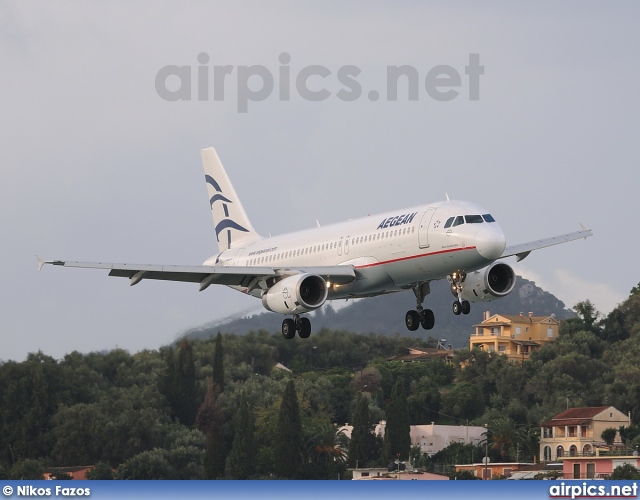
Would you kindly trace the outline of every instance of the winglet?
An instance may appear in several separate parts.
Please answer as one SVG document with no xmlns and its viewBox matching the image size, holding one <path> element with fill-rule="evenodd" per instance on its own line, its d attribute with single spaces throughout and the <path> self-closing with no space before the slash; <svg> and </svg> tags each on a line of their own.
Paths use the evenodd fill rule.
<svg viewBox="0 0 640 500">
<path fill-rule="evenodd" d="M 36 253 L 36 257 L 38 262 L 38 272 L 41 271 L 41 270 L 45 263 L 44 259 L 43 261 Z"/>
<path fill-rule="evenodd" d="M 581 223 L 579 223 L 582 230 L 585 230 L 590 231 L 590 228 L 587 227 Z"/>
</svg>

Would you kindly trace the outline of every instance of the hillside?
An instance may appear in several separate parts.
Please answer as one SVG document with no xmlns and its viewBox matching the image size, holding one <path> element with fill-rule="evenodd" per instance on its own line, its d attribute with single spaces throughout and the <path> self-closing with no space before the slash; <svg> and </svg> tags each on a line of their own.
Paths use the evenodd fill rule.
<svg viewBox="0 0 640 500">
<path fill-rule="evenodd" d="M 445 339 L 454 347 L 466 346 L 469 336 L 473 331 L 473 325 L 481 322 L 483 311 L 513 315 L 532 311 L 537 315 L 555 314 L 556 318 L 563 319 L 576 316 L 573 312 L 567 309 L 564 303 L 553 295 L 536 286 L 534 282 L 518 277 L 515 288 L 511 294 L 504 298 L 490 302 L 473 304 L 469 315 L 454 316 L 450 309 L 453 299 L 446 281 L 432 282 L 431 293 L 425 301 L 425 306 L 432 309 L 436 317 L 436 324 L 434 330 L 428 331 L 420 329 L 415 332 L 409 332 L 404 325 L 404 317 L 407 310 L 415 307 L 415 299 L 413 293 L 409 291 L 355 301 L 350 305 L 336 311 L 328 303 L 312 315 L 312 326 L 315 333 L 323 328 L 361 333 L 398 334 L 405 336 L 417 336 L 423 339 L 430 337 Z M 263 329 L 269 332 L 280 331 L 283 315 L 265 312 L 223 323 L 214 322 L 186 332 L 188 338 L 207 338 L 219 332 L 241 334 Z"/>
</svg>

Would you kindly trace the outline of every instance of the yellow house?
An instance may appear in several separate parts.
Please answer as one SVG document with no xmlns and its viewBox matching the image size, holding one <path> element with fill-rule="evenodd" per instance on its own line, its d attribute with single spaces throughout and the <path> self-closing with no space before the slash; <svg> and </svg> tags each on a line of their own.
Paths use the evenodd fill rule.
<svg viewBox="0 0 640 500">
<path fill-rule="evenodd" d="M 626 415 L 612 406 L 603 406 L 599 407 L 592 407 L 570 408 L 554 417 L 550 420 L 541 424 L 540 461 L 554 461 L 564 456 L 576 457 L 581 456 L 589 457 L 597 454 L 599 448 L 604 448 L 607 444 L 602 440 L 601 433 L 608 428 L 619 429 L 620 426 L 631 426 L 630 415 Z M 596 471 L 596 465 L 590 464 L 591 470 L 587 467 L 587 474 Z M 617 433 L 614 443 L 621 444 L 619 432 Z"/>
<path fill-rule="evenodd" d="M 557 340 L 560 321 L 551 316 L 535 316 L 530 311 L 527 316 L 522 313 L 517 316 L 501 315 L 497 314 L 491 315 L 488 311 L 484 313 L 482 323 L 474 326 L 476 333 L 470 336 L 469 345 L 470 350 L 476 348 L 489 352 L 494 352 L 506 355 L 510 362 L 520 362 L 529 358 L 531 353 L 539 349 L 548 342 Z"/>
</svg>

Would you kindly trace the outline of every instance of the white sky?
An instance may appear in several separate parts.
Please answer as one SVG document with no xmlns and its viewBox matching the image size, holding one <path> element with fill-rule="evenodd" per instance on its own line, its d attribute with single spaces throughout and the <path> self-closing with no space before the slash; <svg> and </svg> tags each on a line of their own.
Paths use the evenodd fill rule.
<svg viewBox="0 0 640 500">
<path fill-rule="evenodd" d="M 85 352 L 120 347 L 134 351 L 164 345 L 184 330 L 260 303 L 221 286 L 198 293 L 197 285 L 145 281 L 134 287 L 101 271 L 48 268 L 37 274 L 35 253 L 49 259 L 168 264 L 199 264 L 217 251 L 199 155 L 200 148 L 215 145 L 255 227 L 261 234 L 275 234 L 355 217 L 451 197 L 474 201 L 490 209 L 512 244 L 579 229 L 580 221 L 594 230 L 593 238 L 536 252 L 514 268 L 570 305 L 589 297 L 603 313 L 613 309 L 640 280 L 635 263 L 638 240 L 635 230 L 639 160 L 640 3 L 542 2 L 515 5 L 510 2 L 314 2 L 12 2 L 0 1 L 0 171 L 0 359 L 20 360 L 37 349 L 58 358 L 75 349 Z M 289 52 L 292 79 L 306 65 L 325 65 L 333 75 L 309 80 L 314 90 L 324 86 L 334 94 L 323 102 L 303 101 L 292 86 L 290 101 L 279 101 L 276 89 L 266 101 L 249 104 L 248 113 L 237 113 L 237 66 L 264 65 L 278 79 L 280 53 Z M 223 101 L 196 100 L 197 55 L 208 53 L 209 65 L 234 65 Z M 154 77 L 166 65 L 192 66 L 194 99 L 169 103 L 157 96 Z M 402 89 L 397 102 L 385 101 L 385 67 L 405 64 L 417 68 L 421 81 L 418 101 L 408 101 Z M 450 65 L 463 76 L 459 97 L 446 103 L 433 100 L 425 92 L 424 77 L 436 65 Z M 363 96 L 353 103 L 334 96 L 342 87 L 335 74 L 343 65 L 359 66 Z M 470 101 L 464 68 L 471 53 L 478 53 L 485 72 L 480 79 L 480 101 Z M 367 98 L 369 90 L 379 90 L 383 97 L 374 103 Z"/>
</svg>

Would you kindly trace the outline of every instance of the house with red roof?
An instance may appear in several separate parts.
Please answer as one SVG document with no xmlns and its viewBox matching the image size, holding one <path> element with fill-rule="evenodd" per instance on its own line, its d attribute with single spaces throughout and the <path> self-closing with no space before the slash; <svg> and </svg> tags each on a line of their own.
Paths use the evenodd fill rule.
<svg viewBox="0 0 640 500">
<path fill-rule="evenodd" d="M 617 430 L 622 426 L 630 426 L 630 416 L 624 414 L 612 406 L 570 408 L 541 424 L 540 453 L 540 460 L 545 462 L 554 461 L 564 456 L 579 457 L 584 456 L 588 457 L 597 455 L 599 449 L 608 447 L 601 437 L 602 432 L 606 429 L 613 428 Z M 621 444 L 619 434 L 616 434 L 616 441 Z"/>
</svg>

